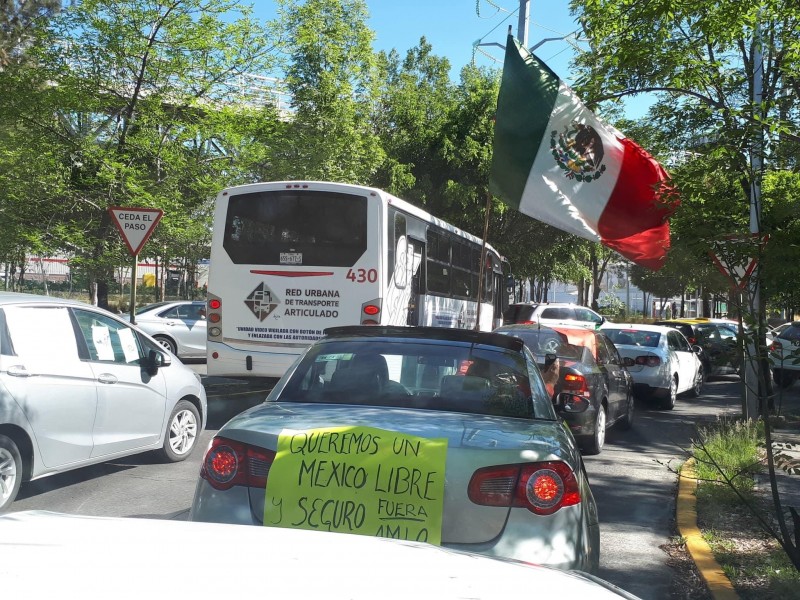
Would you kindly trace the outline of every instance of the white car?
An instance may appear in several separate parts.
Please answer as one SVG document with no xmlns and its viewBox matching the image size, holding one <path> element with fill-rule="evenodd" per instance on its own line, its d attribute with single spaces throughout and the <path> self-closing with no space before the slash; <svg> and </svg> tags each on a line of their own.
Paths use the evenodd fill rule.
<svg viewBox="0 0 800 600">
<path fill-rule="evenodd" d="M 596 312 L 584 306 L 568 303 L 512 303 L 503 313 L 503 325 L 516 324 L 538 324 L 551 327 L 556 326 L 579 326 L 594 329 L 600 328 L 607 320 Z"/>
<path fill-rule="evenodd" d="M 207 336 L 206 305 L 204 301 L 170 301 L 151 304 L 137 308 L 135 312 L 135 325 L 151 336 L 174 355 L 183 358 L 205 358 Z"/>
<path fill-rule="evenodd" d="M 187 598 L 216 599 L 239 597 L 292 598 L 338 600 L 408 599 L 413 598 L 505 600 L 521 593 L 534 597 L 591 600 L 637 600 L 636 597 L 607 582 L 578 571 L 564 571 L 441 548 L 429 544 L 338 533 L 281 528 L 200 523 L 142 518 L 112 518 L 78 516 L 38 511 L 26 511 L 0 516 L 3 551 L 3 598 L 78 598 L 87 600 L 163 598 L 172 594 L 176 573 L 194 574 L 180 580 L 180 595 Z M 215 572 L 206 577 L 197 572 L 198 566 L 207 564 L 214 547 L 233 553 L 236 568 L 228 574 Z M 154 549 L 168 540 L 179 540 L 181 548 L 167 560 L 154 559 Z"/>
<path fill-rule="evenodd" d="M 638 324 L 605 324 L 602 329 L 613 342 L 623 359 L 631 359 L 625 362 L 634 382 L 634 393 L 639 397 L 656 397 L 661 407 L 668 410 L 674 408 L 678 395 L 685 392 L 693 398 L 701 395 L 705 376 L 702 362 L 699 355 L 703 351 L 697 346 L 691 346 L 684 335 L 676 329 L 665 326 Z"/>
<path fill-rule="evenodd" d="M 769 358 L 775 383 L 784 388 L 791 386 L 800 375 L 800 320 L 788 324 L 772 340 L 769 347 Z"/>
<path fill-rule="evenodd" d="M 207 398 L 198 375 L 169 354 L 155 341 L 107 311 L 80 302 L 42 296 L 0 292 L 0 512 L 9 507 L 15 498 L 22 482 L 150 450 L 159 450 L 167 462 L 178 462 L 188 457 L 205 425 L 207 413 Z"/>
</svg>

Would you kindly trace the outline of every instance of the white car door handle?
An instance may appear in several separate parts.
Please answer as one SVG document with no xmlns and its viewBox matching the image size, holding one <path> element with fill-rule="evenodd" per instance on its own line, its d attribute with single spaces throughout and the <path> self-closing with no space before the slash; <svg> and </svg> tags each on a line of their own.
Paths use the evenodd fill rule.
<svg viewBox="0 0 800 600">
<path fill-rule="evenodd" d="M 32 374 L 28 371 L 24 365 L 13 365 L 8 368 L 8 375 L 16 377 L 30 377 Z"/>
<path fill-rule="evenodd" d="M 117 383 L 118 380 L 117 377 L 112 374 L 107 373 L 103 373 L 98 376 L 98 382 L 105 384 L 112 384 Z"/>
</svg>

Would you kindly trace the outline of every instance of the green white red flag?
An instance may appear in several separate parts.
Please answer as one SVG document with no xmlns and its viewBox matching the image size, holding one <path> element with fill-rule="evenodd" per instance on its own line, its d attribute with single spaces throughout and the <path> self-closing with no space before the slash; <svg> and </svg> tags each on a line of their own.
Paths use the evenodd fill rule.
<svg viewBox="0 0 800 600">
<path fill-rule="evenodd" d="M 490 185 L 491 192 L 522 213 L 588 240 L 601 242 L 637 264 L 656 270 L 662 266 L 670 243 L 669 216 L 677 206 L 676 194 L 663 167 L 643 149 L 592 113 L 566 84 L 541 61 L 509 35 L 497 108 Z"/>
</svg>

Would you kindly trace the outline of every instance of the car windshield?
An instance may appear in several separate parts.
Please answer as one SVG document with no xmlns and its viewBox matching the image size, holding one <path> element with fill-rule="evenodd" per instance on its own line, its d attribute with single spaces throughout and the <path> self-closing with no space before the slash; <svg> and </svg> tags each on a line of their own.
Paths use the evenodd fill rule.
<svg viewBox="0 0 800 600">
<path fill-rule="evenodd" d="M 483 345 L 408 341 L 371 340 L 337 340 L 313 346 L 305 355 L 283 387 L 271 394 L 267 401 L 348 404 L 373 407 L 396 407 L 459 412 L 518 418 L 553 418 L 548 399 L 531 390 L 529 372 L 525 358 L 520 353 Z"/>
<path fill-rule="evenodd" d="M 641 330 L 633 328 L 626 329 L 604 329 L 603 331 L 612 341 L 616 345 L 631 345 L 649 347 L 657 347 L 661 336 L 660 332 Z"/>
</svg>

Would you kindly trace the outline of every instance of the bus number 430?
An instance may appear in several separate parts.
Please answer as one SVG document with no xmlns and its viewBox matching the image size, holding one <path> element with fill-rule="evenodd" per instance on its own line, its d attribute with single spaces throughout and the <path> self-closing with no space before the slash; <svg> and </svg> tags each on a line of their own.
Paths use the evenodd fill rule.
<svg viewBox="0 0 800 600">
<path fill-rule="evenodd" d="M 374 284 L 377 280 L 377 269 L 366 269 L 360 268 L 355 270 L 349 269 L 346 276 L 348 280 L 359 283 L 369 282 Z"/>
</svg>

